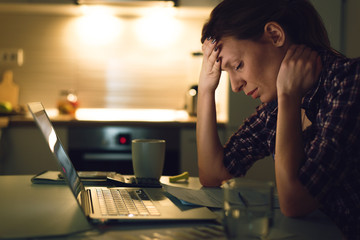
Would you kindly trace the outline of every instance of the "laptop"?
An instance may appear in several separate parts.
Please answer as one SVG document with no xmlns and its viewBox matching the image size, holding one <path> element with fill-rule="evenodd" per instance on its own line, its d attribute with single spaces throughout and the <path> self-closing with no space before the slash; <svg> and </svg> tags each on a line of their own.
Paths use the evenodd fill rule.
<svg viewBox="0 0 360 240">
<path fill-rule="evenodd" d="M 83 212 L 90 222 L 95 223 L 101 223 L 117 221 L 124 222 L 134 221 L 161 220 L 165 221 L 176 220 L 212 220 L 216 219 L 216 215 L 208 209 L 204 207 L 190 207 L 182 205 L 178 200 L 167 193 L 161 188 L 110 187 L 90 186 L 85 187 L 63 146 L 41 102 L 34 102 L 27 105 L 34 119 L 42 133 L 47 143 L 49 148 L 58 164 L 59 169 Z"/>
</svg>

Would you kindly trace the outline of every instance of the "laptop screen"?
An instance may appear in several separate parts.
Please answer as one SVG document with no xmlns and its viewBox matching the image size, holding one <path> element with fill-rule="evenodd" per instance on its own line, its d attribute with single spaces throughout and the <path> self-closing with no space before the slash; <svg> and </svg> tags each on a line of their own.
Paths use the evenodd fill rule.
<svg viewBox="0 0 360 240">
<path fill-rule="evenodd" d="M 42 104 L 38 102 L 30 103 L 29 102 L 28 107 L 35 121 L 39 127 L 45 139 L 48 144 L 51 151 L 55 157 L 57 161 L 63 175 L 65 179 L 69 185 L 76 199 L 79 200 L 79 195 L 82 190 L 84 190 L 84 187 L 80 180 L 76 171 L 73 165 L 64 149 L 62 144 L 56 133 L 54 128 Z"/>
</svg>

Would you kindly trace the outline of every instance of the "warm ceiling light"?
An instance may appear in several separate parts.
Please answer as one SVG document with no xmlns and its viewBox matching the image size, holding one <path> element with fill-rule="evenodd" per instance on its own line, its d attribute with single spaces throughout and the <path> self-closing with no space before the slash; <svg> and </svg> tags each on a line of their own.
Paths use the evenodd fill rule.
<svg viewBox="0 0 360 240">
<path fill-rule="evenodd" d="M 148 46 L 153 47 L 160 48 L 167 47 L 175 42 L 180 34 L 181 26 L 180 22 L 174 17 L 175 13 L 173 8 L 152 8 L 150 12 L 137 20 L 136 31 L 139 40 Z"/>
<path fill-rule="evenodd" d="M 104 46 L 115 41 L 120 34 L 122 29 L 122 25 L 121 21 L 112 14 L 110 10 L 104 6 L 83 6 L 82 10 L 84 15 L 78 18 L 76 23 L 77 33 L 83 43 L 93 46 Z"/>
<path fill-rule="evenodd" d="M 137 6 L 168 6 L 177 6 L 178 4 L 178 0 L 74 0 L 75 4 L 107 4 L 118 5 Z"/>
</svg>

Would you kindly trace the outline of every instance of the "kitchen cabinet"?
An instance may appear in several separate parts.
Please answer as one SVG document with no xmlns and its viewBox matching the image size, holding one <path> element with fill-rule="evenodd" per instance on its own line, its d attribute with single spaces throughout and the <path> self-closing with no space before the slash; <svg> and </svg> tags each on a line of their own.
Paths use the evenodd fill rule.
<svg viewBox="0 0 360 240">
<path fill-rule="evenodd" d="M 37 127 L 33 124 L 25 123 L 23 127 L 19 123 L 14 126 L 10 126 L 3 129 L 0 145 L 0 175 L 11 174 L 35 174 L 45 170 L 58 170 L 56 163 L 51 159 L 52 155 L 48 148 L 44 139 Z M 183 126 L 179 126 L 179 144 L 178 148 L 180 161 L 180 172 L 188 171 L 191 176 L 198 176 L 196 141 L 196 131 L 195 124 L 188 124 Z M 67 152 L 69 149 L 69 129 L 72 124 L 79 124 L 75 122 L 70 122 L 57 125 L 55 123 L 55 128 Z M 225 124 L 219 124 L 219 135 L 222 141 L 225 141 Z"/>
<path fill-rule="evenodd" d="M 182 128 L 180 134 L 180 150 L 181 148 L 180 155 L 180 166 L 181 172 L 188 171 L 190 176 L 198 176 L 197 152 L 196 137 L 196 128 L 194 127 L 189 127 L 187 128 Z M 226 139 L 225 136 L 225 127 L 221 126 L 222 127 L 218 127 L 218 132 L 220 139 L 223 144 Z"/>
<path fill-rule="evenodd" d="M 44 139 L 40 132 L 33 122 L 26 120 L 23 122 L 19 121 L 7 127 L 2 129 L 2 136 L 0 144 L 0 174 L 35 174 L 45 170 L 57 170 L 57 164 L 51 159 L 52 155 L 48 148 Z M 194 123 L 185 123 L 177 125 L 174 122 L 170 127 L 164 123 L 163 127 L 157 123 L 156 126 L 145 125 L 150 129 L 161 129 L 178 128 L 179 133 L 174 141 L 177 146 L 173 144 L 168 146 L 173 151 L 177 151 L 180 159 L 180 168 L 179 173 L 183 171 L 189 171 L 193 177 L 198 175 L 197 164 L 195 125 Z M 104 126 L 104 122 L 83 123 L 75 121 L 64 121 L 59 123 L 54 122 L 55 128 L 63 144 L 66 151 L 69 151 L 69 129 L 74 126 L 81 127 L 87 126 L 89 127 Z M 133 123 L 135 129 L 143 125 L 140 123 Z"/>
<path fill-rule="evenodd" d="M 2 136 L 0 144 L 0 175 L 25 174 L 35 174 L 45 170 L 58 170 L 57 164 L 52 158 L 52 154 L 49 149 L 39 130 L 35 125 L 35 123 L 23 122 L 24 126 L 18 123 L 14 126 L 10 126 L 2 130 Z M 69 144 L 71 143 L 69 138 L 70 134 L 70 129 L 73 125 L 77 126 L 77 129 L 99 129 L 96 126 L 85 128 L 77 123 L 69 121 L 68 123 L 62 122 L 59 127 L 55 125 L 55 129 L 68 154 L 71 155 Z M 170 159 L 177 159 L 178 162 L 179 148 L 178 137 L 175 138 L 167 141 L 168 143 L 167 150 L 172 150 L 166 152 L 176 153 Z M 88 162 L 94 169 L 91 170 L 95 170 L 94 161 L 92 160 Z M 179 168 L 177 165 L 175 171 L 172 175 L 179 174 Z M 168 127 L 164 127 L 165 135 L 169 135 Z M 97 148 L 91 145 L 91 149 L 95 151 Z M 101 164 L 98 169 L 104 168 L 104 164 Z M 131 162 L 131 153 L 129 149 L 130 160 Z M 80 164 L 78 162 L 74 162 L 74 165 Z M 112 127 L 116 130 L 120 127 Z M 106 151 L 100 151 L 104 155 Z M 74 142 L 77 139 L 70 139 Z M 81 170 L 90 170 L 90 169 L 78 169 Z M 110 171 L 112 169 L 106 169 L 106 171 Z M 131 128 L 140 128 L 139 126 Z M 146 129 L 154 129 L 149 127 Z M 161 129 L 161 127 L 157 127 L 157 129 Z M 129 174 L 129 172 L 125 172 L 125 174 Z M 110 140 L 117 140 L 111 138 Z M 131 148 L 131 142 L 129 147 Z"/>
<path fill-rule="evenodd" d="M 0 144 L 0 174 L 8 175 L 17 174 L 35 174 L 45 170 L 58 170 L 57 166 L 55 162 L 52 158 L 52 154 L 48 148 L 44 139 L 37 127 L 35 126 L 23 126 L 9 127 L 2 129 L 2 136 Z M 67 149 L 67 129 L 64 127 L 55 127 L 55 128 L 61 139 L 64 145 L 65 149 Z"/>
<path fill-rule="evenodd" d="M 196 139 L 196 132 L 195 128 L 183 128 L 180 133 L 180 149 L 181 147 L 180 155 L 180 170 L 181 172 L 188 171 L 190 176 L 198 176 L 197 154 Z"/>
<path fill-rule="evenodd" d="M 56 164 L 52 159 L 52 155 L 46 145 L 46 143 L 36 125 L 25 124 L 25 126 L 12 126 L 2 129 L 2 136 L 0 144 L 0 175 L 25 174 L 35 174 L 45 170 L 59 170 Z M 197 156 L 196 137 L 196 129 L 194 124 L 180 127 L 179 155 L 180 161 L 180 172 L 188 171 L 191 176 L 198 176 Z M 271 158 L 258 161 L 248 172 L 247 177 L 253 179 L 270 180 L 274 180 L 273 161 Z M 69 126 L 76 123 L 69 123 L 65 125 L 54 126 L 67 152 L 69 148 L 69 143 L 68 139 L 69 133 Z M 224 124 L 220 124 L 218 130 L 220 138 L 223 144 L 227 141 L 229 131 Z"/>
</svg>

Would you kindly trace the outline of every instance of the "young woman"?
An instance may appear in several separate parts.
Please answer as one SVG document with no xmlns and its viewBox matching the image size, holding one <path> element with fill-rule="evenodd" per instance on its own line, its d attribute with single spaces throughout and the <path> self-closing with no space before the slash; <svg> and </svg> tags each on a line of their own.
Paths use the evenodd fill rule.
<svg viewBox="0 0 360 240">
<path fill-rule="evenodd" d="M 360 59 L 348 59 L 331 48 L 327 33 L 317 12 L 307 0 L 224 0 L 213 11 L 208 21 L 203 28 L 202 38 L 204 58 L 199 83 L 197 133 L 199 176 L 201 183 L 205 186 L 219 186 L 224 180 L 245 175 L 254 162 L 269 155 L 274 156 L 276 180 L 281 210 L 284 215 L 292 217 L 302 216 L 319 209 L 326 213 L 339 227 L 347 239 L 360 239 L 360 70 Z M 220 142 L 216 127 L 215 92 L 219 82 L 221 71 L 228 72 L 233 92 L 243 92 L 253 98 L 259 98 L 262 103 L 250 117 L 245 121 L 223 147 Z"/>
</svg>

